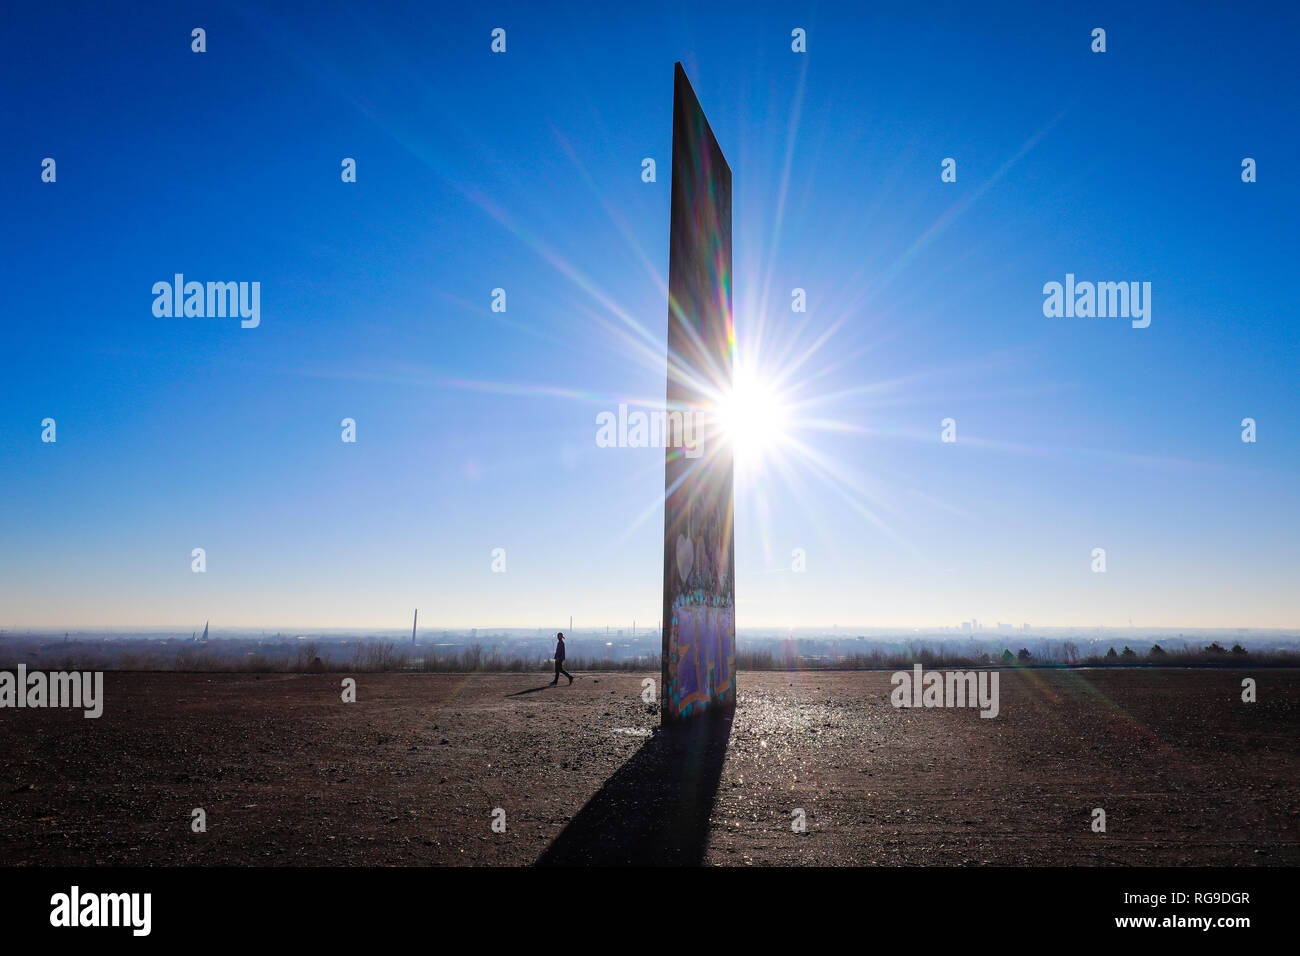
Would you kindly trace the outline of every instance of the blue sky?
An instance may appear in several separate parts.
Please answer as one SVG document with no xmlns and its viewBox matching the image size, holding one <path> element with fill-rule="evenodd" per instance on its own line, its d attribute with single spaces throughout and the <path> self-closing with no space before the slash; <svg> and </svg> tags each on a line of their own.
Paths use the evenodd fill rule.
<svg viewBox="0 0 1300 956">
<path fill-rule="evenodd" d="M 784 384 L 789 440 L 752 453 L 737 482 L 737 625 L 949 625 L 970 617 L 1019 623 L 1290 627 L 1300 624 L 1297 378 L 1294 15 L 1281 6 L 947 5 L 657 4 L 650 8 L 481 4 L 457 13 L 415 3 L 332 6 L 292 15 L 238 5 L 139 4 L 112 10 L 53 4 L 11 11 L 0 47 L 7 133 L 0 160 L 6 270 L 0 420 L 0 626 L 399 626 L 417 605 L 429 625 L 655 625 L 661 597 L 663 450 L 596 447 L 596 415 L 625 401 L 663 401 L 673 61 L 682 60 L 734 173 L 734 303 L 740 363 Z M 180 272 L 197 281 L 260 281 L 262 322 L 153 316 L 151 286 Z M 1081 280 L 1152 282 L 1152 321 L 1044 317 L 1042 286 L 1069 273 Z M 808 313 L 790 312 L 792 288 L 807 289 Z M 492 28 L 507 29 L 507 53 L 489 51 Z M 190 52 L 191 28 L 207 30 L 207 53 Z M 340 181 L 342 157 L 357 159 L 357 183 Z M 807 30 L 808 53 L 790 51 L 792 28 Z M 357 443 L 340 442 L 342 418 L 357 420 Z M 1107 29 L 1107 52 L 1090 52 L 1092 28 Z M 641 182 L 642 158 L 657 159 L 658 182 Z M 207 550 L 207 573 L 190 572 L 193 547 Z M 1258 182 L 1241 182 L 1242 158 L 1258 161 Z M 957 182 L 939 181 L 944 157 L 957 159 Z M 1258 442 L 1241 442 L 1242 418 L 1257 420 Z M 41 183 L 42 158 L 57 160 L 57 182 Z M 57 443 L 41 443 L 43 418 L 57 420 Z M 507 289 L 507 312 L 490 311 L 494 287 Z M 1107 549 L 1107 573 L 1090 571 L 1095 547 Z M 957 420 L 957 442 L 939 441 L 945 417 Z M 506 573 L 491 571 L 493 548 L 505 548 Z"/>
</svg>

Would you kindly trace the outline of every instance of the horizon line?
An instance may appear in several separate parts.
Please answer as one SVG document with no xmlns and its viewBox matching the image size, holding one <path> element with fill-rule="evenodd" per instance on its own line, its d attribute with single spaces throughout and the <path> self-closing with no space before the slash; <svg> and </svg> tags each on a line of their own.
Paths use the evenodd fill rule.
<svg viewBox="0 0 1300 956">
<path fill-rule="evenodd" d="M 1005 630 L 1021 634 L 1037 631 L 1099 629 L 1113 630 L 1266 631 L 1300 631 L 1300 625 L 1178 624 L 1126 624 L 1077 623 L 1069 624 L 1010 624 Z M 737 630 L 783 630 L 796 631 L 819 630 L 914 632 L 956 629 L 960 637 L 999 633 L 998 627 L 966 631 L 958 624 L 895 625 L 891 624 L 759 624 L 737 625 Z M 58 624 L 30 625 L 23 624 L 0 627 L 0 635 L 47 632 L 174 631 L 182 634 L 185 629 L 202 630 L 191 624 L 122 624 L 78 625 Z M 267 625 L 219 625 L 218 631 L 235 631 L 318 632 L 382 632 L 407 633 L 401 625 L 335 625 L 313 626 L 271 624 Z M 417 632 L 481 630 L 548 630 L 553 627 L 562 632 L 615 628 L 630 629 L 627 624 L 566 625 L 493 623 L 489 624 L 432 624 L 421 627 Z M 661 630 L 661 626 L 637 628 L 648 633 Z"/>
</svg>

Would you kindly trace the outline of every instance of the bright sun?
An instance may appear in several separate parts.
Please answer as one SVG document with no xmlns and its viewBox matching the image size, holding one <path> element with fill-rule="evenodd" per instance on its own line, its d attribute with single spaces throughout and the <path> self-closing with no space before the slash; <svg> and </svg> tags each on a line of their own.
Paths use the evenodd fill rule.
<svg viewBox="0 0 1300 956">
<path fill-rule="evenodd" d="M 732 443 L 737 464 L 752 467 L 761 462 L 764 456 L 775 451 L 785 437 L 789 421 L 788 409 L 775 388 L 771 384 L 738 367 L 733 371 L 733 387 L 730 395 L 723 397 L 718 408 L 719 422 Z"/>
</svg>

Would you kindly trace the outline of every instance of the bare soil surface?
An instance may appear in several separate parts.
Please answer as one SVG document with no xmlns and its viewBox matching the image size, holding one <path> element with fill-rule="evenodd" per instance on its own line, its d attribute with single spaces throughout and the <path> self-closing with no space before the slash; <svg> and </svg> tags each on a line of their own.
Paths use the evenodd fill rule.
<svg viewBox="0 0 1300 956">
<path fill-rule="evenodd" d="M 1300 863 L 1300 670 L 1002 670 L 999 717 L 983 720 L 976 709 L 894 709 L 889 672 L 742 673 L 735 717 L 660 731 L 658 709 L 641 700 L 643 673 L 581 673 L 572 687 L 536 674 L 357 674 L 357 703 L 341 702 L 341 675 L 106 673 L 103 717 L 65 710 L 0 709 L 0 865 L 492 865 L 634 863 L 765 865 L 1292 865 Z M 1241 702 L 1241 679 L 1257 679 L 1258 703 Z M 205 810 L 207 832 L 192 832 L 193 809 Z M 1106 812 L 1106 833 L 1092 832 L 1092 810 Z M 495 809 L 504 810 L 505 833 L 492 831 Z M 802 809 L 807 832 L 791 828 Z"/>
</svg>

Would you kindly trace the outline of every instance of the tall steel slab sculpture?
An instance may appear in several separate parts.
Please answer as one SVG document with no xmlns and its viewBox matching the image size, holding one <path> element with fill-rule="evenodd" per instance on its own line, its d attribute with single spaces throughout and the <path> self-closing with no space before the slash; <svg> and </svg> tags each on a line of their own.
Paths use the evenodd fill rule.
<svg viewBox="0 0 1300 956">
<path fill-rule="evenodd" d="M 733 452 L 712 411 L 732 386 L 731 172 L 680 63 L 675 65 L 670 238 L 665 497 L 664 595 L 661 706 L 663 720 L 671 721 L 734 704 L 736 692 L 733 503 Z"/>
</svg>

